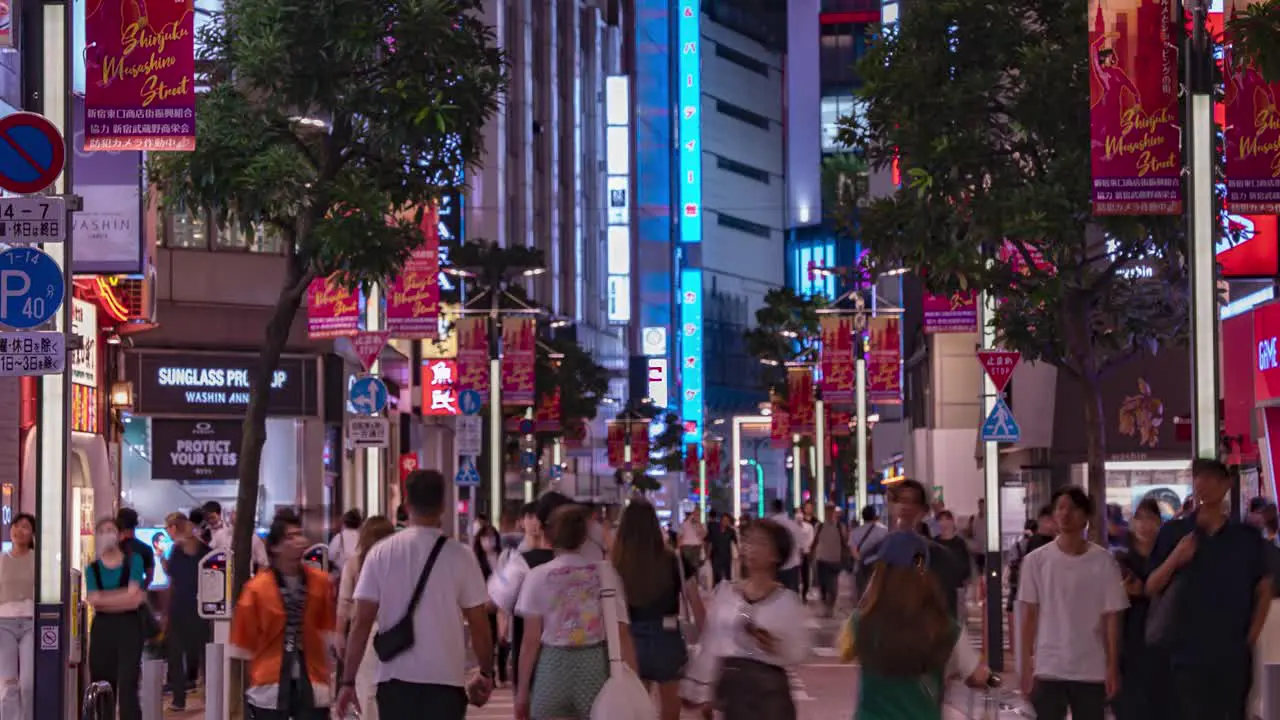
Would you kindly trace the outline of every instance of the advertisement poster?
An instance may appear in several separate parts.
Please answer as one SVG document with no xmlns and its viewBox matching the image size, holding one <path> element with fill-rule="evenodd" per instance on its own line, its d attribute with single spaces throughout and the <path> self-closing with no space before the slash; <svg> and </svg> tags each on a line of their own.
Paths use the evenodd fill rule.
<svg viewBox="0 0 1280 720">
<path fill-rule="evenodd" d="M 86 69 L 85 100 L 85 150 L 93 151 L 194 151 L 196 139 L 195 102 L 195 41 L 193 0 L 139 0 L 135 2 L 88 1 L 85 9 Z"/>
<path fill-rule="evenodd" d="M 1092 203 L 1094 215 L 1180 214 L 1182 210 L 1181 185 L 1181 138 L 1178 97 L 1180 64 L 1177 47 L 1180 38 L 1174 36 L 1176 0 L 1089 0 Z"/>
<path fill-rule="evenodd" d="M 73 267 L 76 274 L 134 274 L 143 272 L 143 245 L 141 189 L 143 157 L 141 152 L 85 152 L 84 100 L 76 95 L 74 102 L 74 155 L 66 161 L 73 164 L 75 193 L 83 198 L 83 208 L 73 215 L 75 238 L 73 250 Z"/>
<path fill-rule="evenodd" d="M 1232 213 L 1273 215 L 1280 214 L 1280 106 L 1276 103 L 1280 95 L 1280 83 L 1268 83 L 1252 64 L 1232 63 L 1229 44 L 1225 66 L 1225 124 L 1224 137 L 1226 153 L 1225 174 L 1227 206 Z M 1226 0 L 1225 11 L 1229 21 L 1244 13 L 1257 0 Z"/>
<path fill-rule="evenodd" d="M 851 425 L 853 421 L 853 417 L 852 413 L 846 410 L 840 410 L 827 407 L 827 432 L 832 437 L 847 437 L 851 435 Z"/>
<path fill-rule="evenodd" d="M 156 418 L 151 421 L 151 461 L 153 479 L 182 482 L 203 481 L 223 481 L 238 477 L 239 452 L 244 423 L 236 420 L 189 420 Z"/>
<path fill-rule="evenodd" d="M 608 421 L 607 426 L 606 445 L 608 466 L 615 468 L 622 468 L 625 462 L 625 448 L 627 444 L 626 428 L 623 423 L 616 421 Z"/>
<path fill-rule="evenodd" d="M 435 211 L 424 213 L 421 227 L 424 239 L 423 244 L 411 253 L 400 274 L 390 285 L 387 292 L 386 307 L 386 326 L 392 337 L 403 339 L 436 339 L 439 333 L 440 297 L 439 277 L 440 273 L 439 252 L 439 240 Z"/>
<path fill-rule="evenodd" d="M 631 457 L 631 467 L 642 470 L 648 467 L 650 452 L 650 440 L 649 435 L 650 427 L 648 422 L 631 422 L 629 426 Z"/>
<path fill-rule="evenodd" d="M 469 390 L 475 390 L 487 398 L 489 387 L 489 374 L 488 319 L 483 317 L 459 317 L 454 326 L 457 341 L 457 372 L 456 376 L 458 392 Z"/>
<path fill-rule="evenodd" d="M 308 337 L 313 340 L 355 335 L 360 328 L 359 293 L 346 287 L 339 282 L 336 275 L 329 278 L 319 278 L 312 281 L 308 288 L 307 303 Z"/>
<path fill-rule="evenodd" d="M 899 317 L 876 317 L 869 320 L 870 343 L 867 359 L 867 382 L 868 400 L 873 403 L 888 404 L 899 404 L 901 400 L 901 350 Z"/>
<path fill-rule="evenodd" d="M 535 385 L 534 380 L 536 353 L 536 319 L 532 317 L 511 317 L 502 320 L 502 400 L 504 406 L 517 406 L 526 407 L 534 404 Z"/>
<path fill-rule="evenodd" d="M 855 389 L 854 364 L 854 317 L 827 315 L 820 318 L 821 340 L 821 385 L 824 402 L 831 405 L 853 405 Z"/>
<path fill-rule="evenodd" d="M 534 419 L 536 432 L 558 432 L 562 429 L 561 412 L 561 393 L 557 387 L 552 394 L 540 397 L 536 406 Z"/>
<path fill-rule="evenodd" d="M 1273 215 L 1248 215 L 1228 214 L 1225 219 L 1226 231 L 1219 235 L 1215 249 L 1216 260 L 1220 268 L 1220 276 L 1226 278 L 1271 278 L 1280 273 L 1280 236 L 1277 231 L 1277 217 Z"/>
<path fill-rule="evenodd" d="M 790 413 L 790 432 L 794 434 L 812 434 L 815 429 L 815 404 L 812 368 L 805 366 L 787 367 L 789 405 Z"/>
<path fill-rule="evenodd" d="M 772 401 L 770 417 L 770 445 L 775 448 L 790 448 L 792 440 L 792 435 L 789 410 L 786 404 L 775 397 Z"/>
<path fill-rule="evenodd" d="M 923 314 L 923 330 L 926 334 L 941 333 L 962 333 L 978 331 L 978 311 L 976 291 L 956 292 L 950 295 L 935 295 L 927 292 L 923 294 L 922 304 Z"/>
</svg>

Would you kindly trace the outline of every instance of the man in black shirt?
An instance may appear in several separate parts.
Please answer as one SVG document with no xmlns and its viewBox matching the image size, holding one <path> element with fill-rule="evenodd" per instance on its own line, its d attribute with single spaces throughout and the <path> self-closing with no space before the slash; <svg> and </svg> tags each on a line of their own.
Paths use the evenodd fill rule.
<svg viewBox="0 0 1280 720">
<path fill-rule="evenodd" d="M 142 586 L 143 591 L 148 589 L 153 581 L 155 568 L 155 559 L 154 552 L 150 545 L 137 539 L 135 534 L 140 521 L 136 510 L 126 507 L 119 510 L 116 521 L 119 532 L 119 547 L 123 553 L 140 557 L 143 563 L 144 575 Z"/>
<path fill-rule="evenodd" d="M 733 545 L 737 543 L 737 535 L 732 526 L 732 517 L 727 514 L 719 516 L 718 521 L 709 528 L 710 559 L 713 573 L 713 581 L 716 585 L 731 578 L 732 566 Z"/>
<path fill-rule="evenodd" d="M 171 709 L 178 711 L 185 709 L 186 693 L 198 680 L 201 662 L 208 639 L 208 623 L 198 615 L 199 562 L 211 549 L 193 533 L 194 528 L 182 513 L 172 513 L 166 519 L 166 530 L 173 540 L 168 557 L 162 560 L 170 581 L 166 638 L 168 657 L 168 682 L 173 695 Z"/>
<path fill-rule="evenodd" d="M 913 530 L 919 532 L 929 511 L 929 494 L 918 480 L 905 479 L 893 486 L 889 496 L 891 507 L 892 526 L 890 530 Z M 944 590 L 961 586 L 969 576 L 969 564 L 958 562 L 951 551 L 926 537 L 929 549 L 929 569 Z M 958 613 L 959 593 L 946 592 L 949 608 L 953 617 L 960 617 Z M 868 552 L 866 562 L 873 564 L 877 561 L 873 552 Z"/>
</svg>

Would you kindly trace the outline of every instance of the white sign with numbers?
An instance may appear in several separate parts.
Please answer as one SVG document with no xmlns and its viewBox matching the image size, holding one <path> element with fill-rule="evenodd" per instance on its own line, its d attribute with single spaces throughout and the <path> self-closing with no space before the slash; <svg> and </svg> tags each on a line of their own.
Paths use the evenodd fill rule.
<svg viewBox="0 0 1280 720">
<path fill-rule="evenodd" d="M 0 377 L 44 375 L 62 373 L 66 365 L 65 335 L 57 332 L 18 332 L 0 334 Z"/>
<path fill-rule="evenodd" d="M 0 199 L 0 243 L 15 245 L 41 243 L 56 243 L 65 241 L 67 232 L 65 202 L 63 198 L 46 196 L 30 196 Z"/>
</svg>

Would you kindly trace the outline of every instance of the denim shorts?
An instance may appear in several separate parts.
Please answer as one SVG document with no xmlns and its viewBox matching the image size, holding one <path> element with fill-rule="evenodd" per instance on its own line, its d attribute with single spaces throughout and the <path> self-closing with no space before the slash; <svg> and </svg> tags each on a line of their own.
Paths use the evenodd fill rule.
<svg viewBox="0 0 1280 720">
<path fill-rule="evenodd" d="M 644 620 L 631 623 L 630 627 L 638 661 L 640 679 L 647 682 L 666 683 L 681 679 L 683 670 L 688 660 L 688 649 L 682 633 L 678 627 L 672 627 L 660 620 Z"/>
</svg>

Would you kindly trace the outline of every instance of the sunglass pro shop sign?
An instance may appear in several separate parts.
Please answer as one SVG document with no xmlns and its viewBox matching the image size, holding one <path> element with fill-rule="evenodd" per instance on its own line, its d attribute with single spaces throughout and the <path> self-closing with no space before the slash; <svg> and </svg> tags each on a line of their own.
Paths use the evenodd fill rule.
<svg viewBox="0 0 1280 720">
<path fill-rule="evenodd" d="M 135 387 L 135 412 L 142 415 L 157 415 L 243 418 L 249 404 L 251 384 L 259 358 L 254 354 L 157 353 L 134 353 L 127 358 L 127 372 Z M 268 409 L 269 415 L 303 417 L 318 415 L 317 369 L 315 358 L 282 357 L 278 368 L 272 375 Z"/>
</svg>

